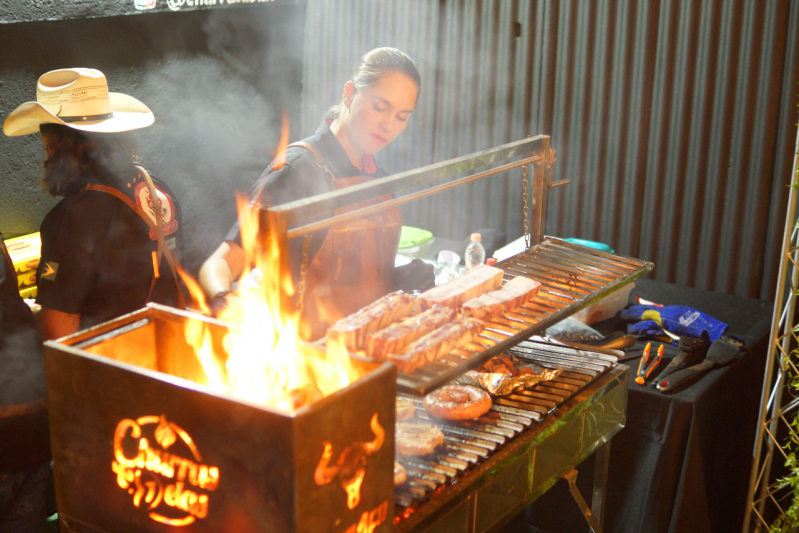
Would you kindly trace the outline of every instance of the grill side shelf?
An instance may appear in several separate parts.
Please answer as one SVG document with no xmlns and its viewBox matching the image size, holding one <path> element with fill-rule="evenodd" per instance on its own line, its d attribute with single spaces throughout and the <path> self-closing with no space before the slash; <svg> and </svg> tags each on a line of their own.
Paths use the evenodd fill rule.
<svg viewBox="0 0 799 533">
<path fill-rule="evenodd" d="M 494 321 L 488 322 L 486 328 L 475 341 L 455 350 L 443 359 L 426 365 L 409 374 L 398 373 L 397 382 L 398 390 L 412 395 L 423 396 L 491 358 L 505 351 L 531 336 L 545 332 L 547 328 L 598 301 L 647 273 L 654 267 L 653 263 L 597 250 L 547 236 L 542 242 L 521 253 L 500 262 L 496 266 L 504 270 L 506 281 L 520 275 L 540 282 L 542 286 L 537 297 L 528 305 L 513 310 Z"/>
</svg>

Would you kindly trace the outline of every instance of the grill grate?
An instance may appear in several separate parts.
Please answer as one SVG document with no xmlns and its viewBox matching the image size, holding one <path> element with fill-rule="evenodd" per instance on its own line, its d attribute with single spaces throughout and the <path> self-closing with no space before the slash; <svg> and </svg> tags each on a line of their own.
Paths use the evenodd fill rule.
<svg viewBox="0 0 799 533">
<path fill-rule="evenodd" d="M 412 422 L 426 423 L 438 426 L 445 436 L 444 445 L 428 456 L 413 457 L 397 455 L 396 459 L 408 470 L 408 480 L 395 489 L 396 517 L 407 516 L 407 508 L 415 508 L 434 495 L 436 490 L 451 483 L 470 469 L 484 461 L 507 442 L 571 398 L 591 382 L 615 365 L 615 357 L 591 351 L 553 344 L 543 341 L 523 341 L 507 352 L 549 369 L 559 368 L 564 369 L 556 379 L 540 383 L 530 389 L 506 396 L 494 398 L 491 410 L 478 419 L 466 421 L 448 421 L 431 417 L 424 409 L 422 399 L 416 396 L 400 394 L 414 403 L 416 410 Z"/>
<path fill-rule="evenodd" d="M 633 281 L 653 268 L 652 263 L 617 255 L 574 244 L 548 236 L 540 244 L 495 265 L 505 271 L 504 282 L 521 275 L 542 283 L 537 298 L 525 306 L 519 307 L 488 323 L 486 328 L 476 340 L 408 374 L 399 372 L 397 384 L 400 391 L 419 396 L 426 394 L 532 335 L 544 332 L 547 328 Z"/>
</svg>

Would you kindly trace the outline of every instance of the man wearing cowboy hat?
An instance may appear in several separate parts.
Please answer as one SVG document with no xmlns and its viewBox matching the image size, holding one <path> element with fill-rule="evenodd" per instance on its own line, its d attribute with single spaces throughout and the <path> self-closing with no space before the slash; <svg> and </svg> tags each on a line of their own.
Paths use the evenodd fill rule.
<svg viewBox="0 0 799 533">
<path fill-rule="evenodd" d="M 43 188 L 52 195 L 64 197 L 46 216 L 41 225 L 42 255 L 37 276 L 42 335 L 45 339 L 61 337 L 132 311 L 151 301 L 183 307 L 183 296 L 177 281 L 176 264 L 180 238 L 181 215 L 179 206 L 169 188 L 135 163 L 135 145 L 130 131 L 150 126 L 154 121 L 153 114 L 145 104 L 130 96 L 109 91 L 105 76 L 98 70 L 82 68 L 49 71 L 38 79 L 36 100 L 19 105 L 5 120 L 3 130 L 8 137 L 40 132 L 48 155 L 44 165 Z"/>
</svg>

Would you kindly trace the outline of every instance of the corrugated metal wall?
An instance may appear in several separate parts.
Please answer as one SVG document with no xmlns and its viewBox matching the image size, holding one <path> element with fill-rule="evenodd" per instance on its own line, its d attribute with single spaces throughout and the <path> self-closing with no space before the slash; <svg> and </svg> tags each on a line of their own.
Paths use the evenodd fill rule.
<svg viewBox="0 0 799 533">
<path fill-rule="evenodd" d="M 799 0 L 460 0 L 308 0 L 301 133 L 311 134 L 327 107 L 336 101 L 355 58 L 376 46 L 397 46 L 417 59 L 424 84 L 419 104 L 405 133 L 380 155 L 382 163 L 394 172 L 464 154 L 538 133 L 550 134 L 557 156 L 555 179 L 572 179 L 571 185 L 552 191 L 547 234 L 602 240 L 621 253 L 654 261 L 656 278 L 685 285 L 767 299 L 772 299 L 793 152 L 799 72 Z M 520 176 L 512 174 L 406 207 L 406 223 L 428 227 L 439 235 L 460 239 L 479 226 L 503 230 L 510 240 L 521 234 Z"/>
</svg>

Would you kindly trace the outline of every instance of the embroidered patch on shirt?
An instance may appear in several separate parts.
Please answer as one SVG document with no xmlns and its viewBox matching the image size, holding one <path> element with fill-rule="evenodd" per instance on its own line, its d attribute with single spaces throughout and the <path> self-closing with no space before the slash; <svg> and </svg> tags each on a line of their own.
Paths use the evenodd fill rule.
<svg viewBox="0 0 799 533">
<path fill-rule="evenodd" d="M 55 281 L 59 265 L 58 263 L 50 261 L 45 263 L 42 272 L 41 279 L 46 279 L 51 281 Z"/>
<path fill-rule="evenodd" d="M 155 186 L 155 191 L 161 203 L 161 212 L 163 224 L 163 232 L 164 236 L 174 233 L 178 228 L 178 222 L 176 218 L 176 211 L 173 199 L 157 186 Z M 156 217 L 153 202 L 151 198 L 149 189 L 145 183 L 139 183 L 134 190 L 134 196 L 138 205 L 155 225 Z M 151 229 L 149 233 L 151 240 L 156 240 L 156 233 Z"/>
</svg>

